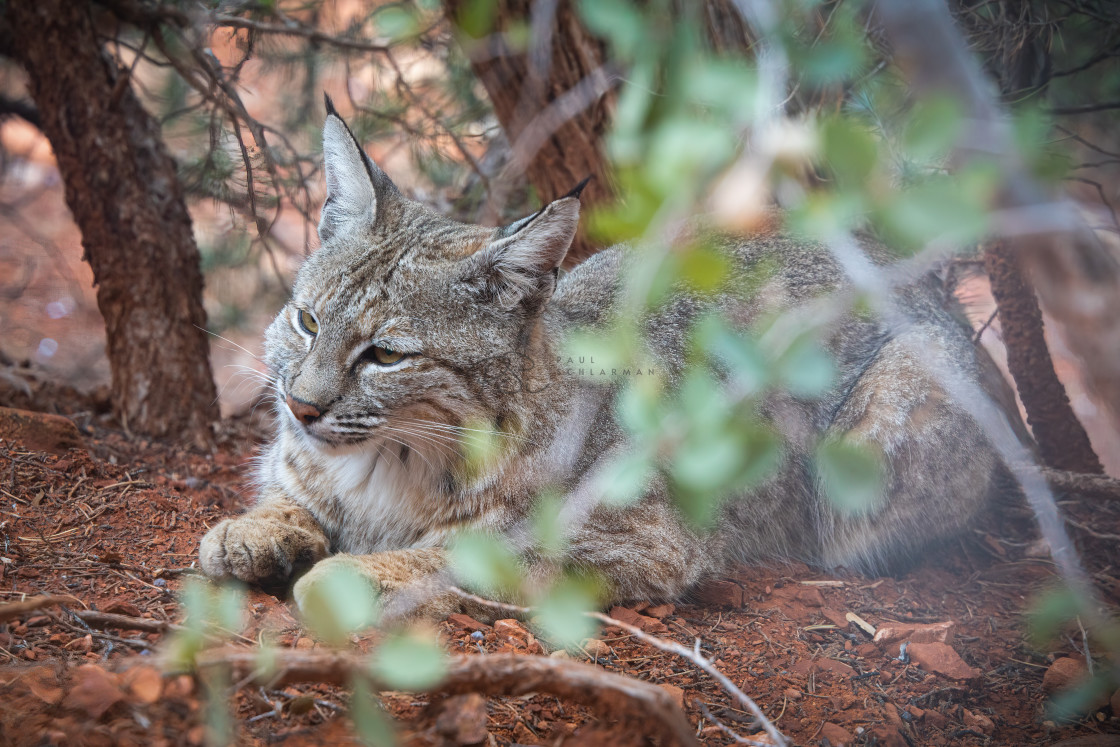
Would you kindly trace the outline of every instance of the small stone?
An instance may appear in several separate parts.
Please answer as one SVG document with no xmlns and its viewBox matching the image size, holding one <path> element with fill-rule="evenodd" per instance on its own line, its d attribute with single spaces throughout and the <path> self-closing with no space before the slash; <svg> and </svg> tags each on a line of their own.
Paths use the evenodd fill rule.
<svg viewBox="0 0 1120 747">
<path fill-rule="evenodd" d="M 1083 658 L 1063 657 L 1056 660 L 1047 670 L 1043 678 L 1042 684 L 1043 690 L 1049 693 L 1064 689 L 1087 676 L 1087 667 Z"/>
<path fill-rule="evenodd" d="M 633 610 L 622 606 L 615 606 L 609 611 L 609 616 L 621 622 L 627 623 L 647 632 L 663 632 L 667 631 L 667 627 L 657 619 L 652 617 L 640 614 Z"/>
<path fill-rule="evenodd" d="M 586 653 L 593 658 L 605 658 L 612 653 L 610 646 L 603 641 L 593 638 L 588 638 L 581 642 L 581 646 Z"/>
<path fill-rule="evenodd" d="M 661 620 L 674 614 L 675 612 L 675 605 L 671 603 L 667 603 L 647 608 L 644 612 L 644 614 L 655 619 Z"/>
<path fill-rule="evenodd" d="M 890 623 L 879 626 L 872 641 L 884 649 L 892 648 L 905 641 L 912 643 L 940 643 L 951 645 L 953 641 L 954 623 L 950 621 L 936 623 L 924 624 Z"/>
<path fill-rule="evenodd" d="M 743 607 L 745 600 L 745 595 L 742 587 L 730 581 L 714 579 L 706 581 L 694 592 L 693 596 L 698 604 L 735 608 Z"/>
<path fill-rule="evenodd" d="M 65 707 L 83 711 L 93 720 L 97 720 L 116 703 L 124 699 L 124 695 L 119 686 L 119 677 L 93 664 L 86 664 L 75 669 L 74 684 L 62 702 Z"/>
<path fill-rule="evenodd" d="M 807 607 L 814 608 L 820 608 L 824 606 L 824 599 L 822 593 L 819 588 L 810 586 L 802 588 L 796 591 L 795 599 L 799 602 Z"/>
<path fill-rule="evenodd" d="M 566 650 L 562 649 L 558 649 L 549 654 L 549 658 L 560 660 L 571 660 L 572 656 Z"/>
<path fill-rule="evenodd" d="M 481 631 L 489 629 L 491 627 L 465 614 L 455 613 L 448 616 L 447 619 L 453 626 L 466 630 L 475 631 Z"/>
<path fill-rule="evenodd" d="M 304 636 L 297 639 L 295 646 L 298 649 L 310 649 L 314 647 L 314 641 L 309 637 Z"/>
<path fill-rule="evenodd" d="M 657 685 L 668 693 L 679 708 L 684 708 L 684 692 L 681 688 L 671 684 L 665 683 L 661 683 Z"/>
<path fill-rule="evenodd" d="M 493 628 L 499 639 L 510 643 L 517 647 L 530 648 L 535 642 L 535 637 L 518 621 L 514 619 L 504 619 L 495 621 Z"/>
<path fill-rule="evenodd" d="M 973 679 L 980 676 L 980 671 L 968 665 L 953 648 L 944 643 L 935 642 L 931 643 L 913 643 L 906 649 L 913 662 L 926 671 L 940 675 L 951 679 L 960 681 Z"/>
<path fill-rule="evenodd" d="M 803 695 L 801 691 L 795 688 L 787 688 L 783 691 L 783 695 L 787 698 L 792 701 L 796 701 L 801 699 Z"/>
<path fill-rule="evenodd" d="M 450 697 L 444 703 L 435 724 L 436 731 L 454 745 L 476 745 L 487 739 L 487 701 L 482 695 L 474 693 Z"/>
<path fill-rule="evenodd" d="M 471 640 L 479 641 L 483 640 L 485 636 L 484 636 L 483 632 L 479 630 L 474 630 L 470 635 Z"/>
<path fill-rule="evenodd" d="M 842 727 L 832 722 L 826 722 L 822 727 L 820 733 L 820 738 L 828 740 L 833 747 L 841 747 L 852 744 L 853 739 L 852 734 Z"/>
<path fill-rule="evenodd" d="M 995 729 L 995 725 L 993 721 L 985 715 L 981 713 L 975 713 L 967 709 L 963 709 L 963 721 L 966 727 L 983 734 L 991 734 Z"/>
</svg>

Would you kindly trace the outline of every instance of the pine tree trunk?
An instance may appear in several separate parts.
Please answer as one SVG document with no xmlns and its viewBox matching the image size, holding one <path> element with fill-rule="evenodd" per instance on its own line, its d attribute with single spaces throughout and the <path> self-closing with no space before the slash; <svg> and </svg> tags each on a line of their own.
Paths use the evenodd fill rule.
<svg viewBox="0 0 1120 747">
<path fill-rule="evenodd" d="M 16 55 L 29 74 L 31 93 L 42 119 L 41 126 L 52 145 L 65 188 L 67 203 L 82 233 L 85 258 L 93 269 L 99 308 L 106 323 L 114 412 L 125 427 L 137 433 L 208 443 L 217 413 L 205 328 L 200 261 L 174 163 L 162 141 L 159 125 L 143 108 L 132 91 L 128 75 L 104 53 L 97 38 L 90 4 L 76 0 L 9 0 L 6 11 Z"/>
<path fill-rule="evenodd" d="M 513 145 L 532 122 L 535 115 L 597 71 L 602 72 L 606 56 L 604 45 L 581 25 L 574 3 L 558 0 L 550 24 L 551 54 L 546 67 L 547 77 L 542 80 L 534 72 L 529 53 L 511 50 L 502 34 L 516 24 L 529 23 L 532 11 L 545 12 L 551 3 L 528 0 L 496 0 L 494 11 L 495 23 L 488 36 L 485 48 L 471 55 L 473 71 L 485 88 L 509 142 Z M 526 165 L 525 174 L 543 202 L 563 196 L 587 176 L 594 177 L 580 196 L 585 206 L 609 202 L 614 196 L 612 181 L 603 148 L 603 136 L 607 130 L 615 96 L 612 90 L 574 114 L 558 129 L 548 137 Z M 577 263 L 594 252 L 597 246 L 581 231 L 568 254 L 567 265 Z M 444 8 L 454 24 L 461 8 L 470 4 L 461 0 L 444 0 Z"/>
</svg>

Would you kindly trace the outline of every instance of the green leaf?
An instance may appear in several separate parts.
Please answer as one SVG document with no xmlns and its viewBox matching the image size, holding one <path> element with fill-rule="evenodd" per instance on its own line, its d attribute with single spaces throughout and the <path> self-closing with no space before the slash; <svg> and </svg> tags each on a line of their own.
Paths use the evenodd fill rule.
<svg viewBox="0 0 1120 747">
<path fill-rule="evenodd" d="M 842 187 L 860 188 L 866 183 L 878 161 L 879 155 L 878 143 L 874 137 L 867 129 L 850 118 L 842 117 L 832 117 L 823 123 L 821 131 L 822 155 Z"/>
<path fill-rule="evenodd" d="M 376 24 L 380 32 L 394 41 L 403 41 L 415 36 L 421 31 L 419 21 L 415 14 L 403 5 L 389 5 L 379 10 L 375 15 Z"/>
<path fill-rule="evenodd" d="M 301 611 L 308 625 L 319 637 L 333 645 L 341 646 L 347 642 L 349 634 L 369 627 L 377 621 L 379 614 L 379 592 L 369 577 L 365 575 L 356 563 L 342 563 L 331 561 L 327 572 L 316 573 L 301 603 Z"/>
<path fill-rule="evenodd" d="M 579 13 L 583 21 L 592 32 L 610 41 L 615 49 L 615 56 L 621 59 L 629 59 L 643 39 L 646 21 L 638 8 L 626 0 L 581 0 L 578 4 Z"/>
<path fill-rule="evenodd" d="M 472 38 L 478 39 L 488 34 L 493 27 L 497 12 L 497 0 L 465 0 L 458 7 L 455 18 L 459 29 Z"/>
<path fill-rule="evenodd" d="M 654 473 L 654 464 L 652 456 L 645 449 L 635 448 L 616 457 L 607 464 L 602 475 L 602 498 L 604 502 L 614 505 L 625 505 L 639 500 L 645 493 Z"/>
<path fill-rule="evenodd" d="M 952 97 L 938 96 L 916 104 L 906 123 L 903 135 L 903 143 L 911 158 L 918 162 L 925 163 L 941 159 L 953 148 L 960 133 L 963 123 L 963 114 L 960 104 Z"/>
<path fill-rule="evenodd" d="M 821 443 L 816 450 L 816 464 L 818 477 L 826 495 L 840 513 L 853 516 L 867 513 L 882 503 L 884 472 L 881 457 L 871 446 L 842 439 L 830 439 Z"/>
<path fill-rule="evenodd" d="M 563 502 L 560 496 L 550 493 L 544 493 L 538 497 L 534 504 L 531 519 L 537 552 L 545 557 L 556 558 L 561 557 L 566 545 L 566 539 L 560 523 L 560 514 L 563 507 Z"/>
<path fill-rule="evenodd" d="M 362 743 L 370 747 L 393 747 L 397 742 L 391 719 L 385 713 L 371 691 L 365 677 L 356 677 L 352 684 L 352 693 L 350 705 L 350 713 L 356 731 Z"/>
<path fill-rule="evenodd" d="M 729 277 L 731 269 L 729 261 L 725 255 L 710 248 L 702 246 L 692 248 L 683 255 L 680 270 L 680 276 L 689 287 L 695 291 L 703 293 L 716 291 L 725 285 Z"/>
<path fill-rule="evenodd" d="M 463 532 L 455 537 L 448 548 L 451 567 L 463 585 L 484 595 L 498 595 L 518 588 L 521 580 L 520 566 L 517 557 L 501 539 L 490 535 L 474 532 Z"/>
<path fill-rule="evenodd" d="M 446 654 L 435 639 L 415 630 L 388 636 L 378 648 L 372 663 L 374 673 L 395 689 L 418 691 L 426 690 L 440 681 L 446 672 Z"/>
<path fill-rule="evenodd" d="M 565 646 L 574 645 L 595 633 L 598 625 L 596 621 L 584 613 L 599 608 L 601 592 L 599 585 L 593 579 L 569 577 L 554 585 L 543 599 L 539 600 L 535 606 L 538 613 L 537 621 L 551 639 Z"/>
<path fill-rule="evenodd" d="M 809 398 L 820 396 L 832 385 L 835 375 L 835 365 L 830 355 L 822 349 L 816 341 L 808 337 L 803 337 L 787 349 L 776 363 L 777 379 L 788 392 L 796 397 Z"/>
<path fill-rule="evenodd" d="M 1031 643 L 1038 648 L 1044 648 L 1054 641 L 1063 627 L 1075 619 L 1083 605 L 1071 588 L 1063 585 L 1045 590 L 1034 599 L 1027 611 L 1027 627 Z"/>
</svg>

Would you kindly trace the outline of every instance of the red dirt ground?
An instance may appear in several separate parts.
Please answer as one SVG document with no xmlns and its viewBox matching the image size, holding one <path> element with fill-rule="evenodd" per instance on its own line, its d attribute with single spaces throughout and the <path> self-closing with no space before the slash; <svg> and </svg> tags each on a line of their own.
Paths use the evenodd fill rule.
<svg viewBox="0 0 1120 747">
<path fill-rule="evenodd" d="M 797 745 L 1041 745 L 1120 732 L 1120 699 L 1102 703 L 1078 722 L 1059 723 L 1045 712 L 1044 674 L 1084 667 L 1081 636 L 1075 630 L 1039 650 L 1028 642 L 1024 617 L 1034 595 L 1055 579 L 1052 563 L 1038 551 L 1028 510 L 1011 502 L 996 507 L 968 536 L 928 554 L 911 572 L 887 579 L 823 573 L 800 566 L 743 569 L 699 591 L 690 604 L 615 608 L 613 615 L 690 646 L 697 638 L 704 653 L 761 706 L 781 731 Z M 28 446 L 29 439 L 0 430 L 0 605 L 42 594 L 69 595 L 73 604 L 29 612 L 0 625 L 0 743 L 7 745 L 202 744 L 206 737 L 200 686 L 192 677 L 157 672 L 163 634 L 109 627 L 88 627 L 70 611 L 96 610 L 173 623 L 182 617 L 175 593 L 196 557 L 199 538 L 212 523 L 250 503 L 246 466 L 260 430 L 248 421 L 226 421 L 218 449 L 207 455 L 135 439 L 110 428 L 104 400 L 80 397 L 64 388 L 39 385 L 30 396 L 10 396 L 0 404 L 33 407 L 46 403 L 78 425 L 85 447 L 57 453 Z M 379 694 L 405 745 L 658 744 L 659 740 L 551 696 L 448 700 L 417 694 L 386 692 Z M 735 744 L 713 719 L 740 735 L 765 743 L 748 716 L 718 685 L 688 661 L 655 650 L 612 626 L 576 656 L 595 659 L 602 668 L 662 685 L 679 698 L 701 744 Z M 301 685 L 274 689 L 244 687 L 220 694 L 233 710 L 236 739 L 243 744 L 356 744 L 346 708 L 348 693 L 337 687 Z M 1120 601 L 1119 509 L 1112 504 L 1068 499 L 1064 504 L 1084 559 L 1103 598 L 1111 606 Z M 285 601 L 258 591 L 249 592 L 248 625 L 232 643 L 244 646 L 266 635 L 280 647 L 317 647 Z M 549 653 L 548 641 L 482 626 L 480 641 L 461 620 L 441 623 L 441 637 L 450 653 Z M 948 638 L 944 629 L 904 630 L 880 645 L 845 618 L 851 612 L 879 629 L 951 622 Z M 909 640 L 910 663 L 899 662 L 899 640 Z M 366 650 L 369 636 L 354 639 L 353 648 Z"/>
</svg>

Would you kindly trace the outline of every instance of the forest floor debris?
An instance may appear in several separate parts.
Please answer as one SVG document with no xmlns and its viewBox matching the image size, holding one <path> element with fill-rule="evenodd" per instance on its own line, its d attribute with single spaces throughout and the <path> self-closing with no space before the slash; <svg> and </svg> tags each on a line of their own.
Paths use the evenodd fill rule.
<svg viewBox="0 0 1120 747">
<path fill-rule="evenodd" d="M 1082 720 L 1064 723 L 1046 712 L 1047 693 L 1065 689 L 1087 670 L 1081 637 L 1073 633 L 1039 651 L 1028 639 L 1025 617 L 1035 595 L 1056 581 L 1052 563 L 1035 553 L 1031 515 L 1010 501 L 996 508 L 966 536 L 917 560 L 909 572 L 886 578 L 824 573 L 799 565 L 736 569 L 677 603 L 638 602 L 609 610 L 625 626 L 606 625 L 580 648 L 560 653 L 536 631 L 512 619 L 487 625 L 460 613 L 441 623 L 441 640 L 453 656 L 549 657 L 553 669 L 569 658 L 591 662 L 602 671 L 643 680 L 682 705 L 690 730 L 702 744 L 767 743 L 748 711 L 693 661 L 652 647 L 633 631 L 693 648 L 756 703 L 783 734 L 799 745 L 1039 745 L 1120 732 L 1120 698 L 1107 693 Z M 183 616 L 175 595 L 196 557 L 198 542 L 208 526 L 251 502 L 247 463 L 255 449 L 252 427 L 227 422 L 220 448 L 209 455 L 138 440 L 101 426 L 97 417 L 77 416 L 83 447 L 59 451 L 0 436 L 0 604 L 8 618 L 0 622 L 0 742 L 7 744 L 203 744 L 206 732 L 205 690 L 192 676 L 164 674 L 157 666 L 159 651 Z M 618 745 L 659 743 L 618 709 L 592 709 L 558 693 L 519 690 L 499 694 L 465 690 L 453 695 L 382 692 L 381 703 L 396 720 L 405 745 Z M 239 686 L 226 700 L 241 744 L 356 744 L 346 711 L 348 692 L 335 684 L 300 682 Z M 1120 532 L 1120 505 L 1067 498 L 1062 508 L 1093 532 L 1073 530 L 1097 587 L 1108 604 L 1120 603 L 1120 548 L 1106 537 Z M 330 653 L 305 630 L 286 601 L 260 591 L 249 592 L 246 628 L 226 646 L 249 656 L 249 642 L 264 639 L 300 658 Z M 377 634 L 352 637 L 353 655 L 368 653 Z"/>
</svg>

